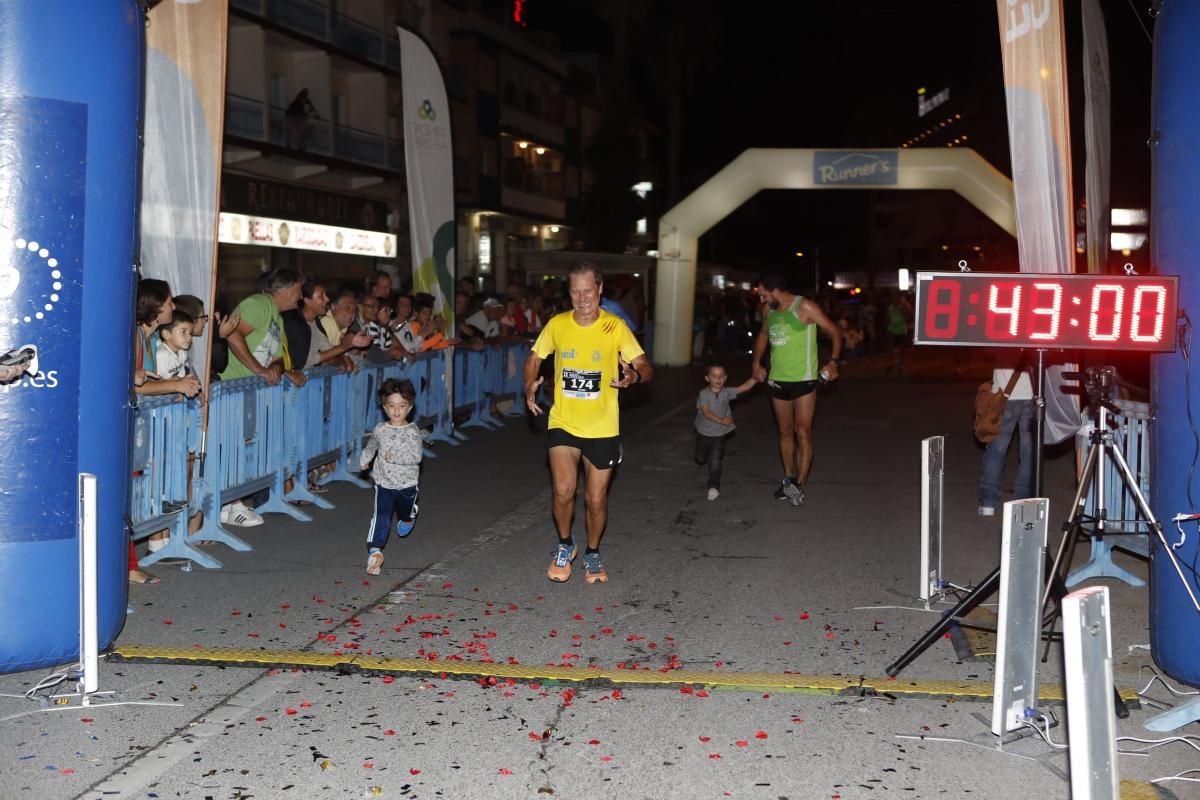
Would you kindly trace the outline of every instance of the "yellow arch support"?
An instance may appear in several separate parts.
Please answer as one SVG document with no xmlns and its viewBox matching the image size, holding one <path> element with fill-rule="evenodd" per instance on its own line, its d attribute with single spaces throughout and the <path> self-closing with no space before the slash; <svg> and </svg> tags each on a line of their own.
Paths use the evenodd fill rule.
<svg viewBox="0 0 1200 800">
<path fill-rule="evenodd" d="M 929 148 L 836 150 L 755 148 L 747 150 L 664 215 L 659 222 L 659 252 L 657 267 L 653 361 L 670 367 L 691 362 L 691 334 L 698 239 L 714 225 L 763 189 L 942 189 L 958 193 L 1015 238 L 1017 232 L 1011 181 L 974 151 L 967 148 Z"/>
</svg>

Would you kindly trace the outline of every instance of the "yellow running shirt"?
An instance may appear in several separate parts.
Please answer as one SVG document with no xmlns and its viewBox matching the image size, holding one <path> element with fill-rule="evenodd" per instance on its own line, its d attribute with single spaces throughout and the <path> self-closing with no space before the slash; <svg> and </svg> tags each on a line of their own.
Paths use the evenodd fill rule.
<svg viewBox="0 0 1200 800">
<path fill-rule="evenodd" d="M 549 416 L 548 428 L 560 428 L 573 435 L 584 438 L 605 438 L 619 435 L 618 390 L 611 387 L 609 383 L 619 379 L 618 353 L 627 363 L 645 353 L 624 321 L 607 311 L 600 310 L 598 319 L 586 328 L 575 322 L 572 310 L 552 317 L 533 345 L 533 352 L 543 359 L 555 352 L 553 403 Z"/>
</svg>

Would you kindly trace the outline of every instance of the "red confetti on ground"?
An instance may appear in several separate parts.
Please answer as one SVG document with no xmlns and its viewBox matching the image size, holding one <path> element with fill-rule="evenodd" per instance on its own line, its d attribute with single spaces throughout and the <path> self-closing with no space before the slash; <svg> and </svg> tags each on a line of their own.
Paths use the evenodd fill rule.
<svg viewBox="0 0 1200 800">
<path fill-rule="evenodd" d="M 623 699 L 622 690 L 618 689 L 611 692 L 611 697 L 615 700 L 619 700 Z"/>
<path fill-rule="evenodd" d="M 773 619 L 776 621 L 782 621 L 783 617 L 780 615 L 774 615 Z"/>
<path fill-rule="evenodd" d="M 794 724 L 795 723 L 799 724 L 804 722 L 803 718 L 796 717 L 792 717 L 791 720 Z"/>
<path fill-rule="evenodd" d="M 64 768 L 60 770 L 60 774 L 68 775 L 70 774 L 74 774 L 75 770 L 72 768 Z"/>
<path fill-rule="evenodd" d="M 798 616 L 802 620 L 806 620 L 810 618 L 810 616 L 808 612 L 803 612 Z"/>
<path fill-rule="evenodd" d="M 707 756 L 711 759 L 720 759 L 721 755 L 718 753 L 711 753 Z"/>
<path fill-rule="evenodd" d="M 542 595 L 537 595 L 535 599 L 538 601 L 542 601 L 546 598 Z"/>
<path fill-rule="evenodd" d="M 291 715 L 295 715 L 299 712 L 294 708 L 290 707 L 286 709 L 286 714 Z"/>
<path fill-rule="evenodd" d="M 531 731 L 527 734 L 532 741 L 539 742 L 541 741 L 541 735 L 535 732 Z"/>
<path fill-rule="evenodd" d="M 768 693 L 764 693 L 762 696 L 763 699 L 769 699 L 771 695 Z"/>
<path fill-rule="evenodd" d="M 602 755 L 600 758 L 601 762 L 606 762 L 604 763 L 610 762 L 614 759 L 612 755 Z"/>
<path fill-rule="evenodd" d="M 576 613 L 573 617 L 574 620 L 583 620 L 584 618 L 582 614 Z"/>
<path fill-rule="evenodd" d="M 594 739 L 588 741 L 589 746 L 590 745 L 597 745 L 601 744 L 600 740 Z"/>
<path fill-rule="evenodd" d="M 410 768 L 409 770 L 410 774 L 415 776 L 416 775 L 420 774 L 421 770 L 416 768 Z"/>
<path fill-rule="evenodd" d="M 784 646 L 790 646 L 794 643 L 791 641 L 785 641 L 783 642 Z"/>
<path fill-rule="evenodd" d="M 373 769 L 374 765 L 372 762 L 364 762 L 362 766 L 366 769 Z"/>
<path fill-rule="evenodd" d="M 394 683 L 395 679 L 393 676 L 388 675 L 383 677 L 383 682 L 389 684 Z"/>
<path fill-rule="evenodd" d="M 755 733 L 755 738 L 760 739 L 767 739 L 769 734 L 764 731 L 760 730 Z"/>
<path fill-rule="evenodd" d="M 285 610 L 290 608 L 290 604 L 285 603 L 280 606 L 281 609 L 285 609 Z"/>
<path fill-rule="evenodd" d="M 451 589 L 453 588 L 453 584 L 449 582 L 442 584 L 442 589 L 445 590 Z"/>
<path fill-rule="evenodd" d="M 397 735 L 395 731 L 391 729 L 390 729 L 383 731 L 383 735 L 388 736 L 392 736 Z"/>
<path fill-rule="evenodd" d="M 169 619 L 163 619 L 163 624 L 167 625 L 171 625 L 173 624 L 173 620 Z"/>
<path fill-rule="evenodd" d="M 256 723 L 257 722 L 262 722 L 267 720 L 267 717 L 263 716 L 260 716 L 255 718 Z"/>
<path fill-rule="evenodd" d="M 736 746 L 740 748 L 744 748 L 748 746 L 748 740 L 737 740 L 735 743 Z"/>
<path fill-rule="evenodd" d="M 302 708 L 311 708 L 312 706 L 311 702 L 305 701 L 300 704 L 301 709 Z"/>
<path fill-rule="evenodd" d="M 834 632 L 830 631 L 825 634 L 825 638 L 826 638 L 830 640 L 834 640 L 836 638 L 836 634 Z"/>
<path fill-rule="evenodd" d="M 287 625 L 284 623 L 278 623 L 278 627 L 281 629 L 286 629 Z"/>
<path fill-rule="evenodd" d="M 706 743 L 710 741 L 711 741 L 711 737 L 705 736 L 700 736 L 698 737 L 700 741 Z"/>
<path fill-rule="evenodd" d="M 512 771 L 508 768 L 503 767 L 498 769 L 499 774 L 504 775 L 513 775 Z"/>
<path fill-rule="evenodd" d="M 231 612 L 231 616 L 240 616 L 242 612 L 238 611 L 239 610 L 235 610 Z"/>
<path fill-rule="evenodd" d="M 684 686 L 679 689 L 680 693 L 690 695 L 694 693 L 693 687 Z"/>
<path fill-rule="evenodd" d="M 706 698 L 710 696 L 708 691 L 702 689 L 695 692 L 697 697 Z"/>
<path fill-rule="evenodd" d="M 249 633 L 248 636 L 250 638 L 259 638 L 259 634 L 257 633 Z"/>
<path fill-rule="evenodd" d="M 94 718 L 81 718 L 80 721 L 84 723 L 90 723 L 94 721 Z"/>
</svg>

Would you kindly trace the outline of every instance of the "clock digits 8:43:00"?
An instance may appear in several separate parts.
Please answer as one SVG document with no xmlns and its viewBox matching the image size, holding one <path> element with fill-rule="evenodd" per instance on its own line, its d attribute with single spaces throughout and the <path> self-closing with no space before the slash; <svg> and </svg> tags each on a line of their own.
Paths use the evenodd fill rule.
<svg viewBox="0 0 1200 800">
<path fill-rule="evenodd" d="M 917 274 L 915 343 L 934 345 L 974 345 L 1167 352 L 1175 349 L 1178 278 L 1174 276 L 1133 276 L 1020 273 L 941 273 L 921 272 Z"/>
</svg>

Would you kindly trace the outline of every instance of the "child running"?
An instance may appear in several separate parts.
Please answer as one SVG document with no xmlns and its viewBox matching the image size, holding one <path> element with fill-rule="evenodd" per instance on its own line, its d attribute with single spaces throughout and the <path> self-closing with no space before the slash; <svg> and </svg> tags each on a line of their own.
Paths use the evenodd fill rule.
<svg viewBox="0 0 1200 800">
<path fill-rule="evenodd" d="M 422 437 L 419 427 L 408 419 L 414 408 L 416 394 L 412 383 L 406 380 L 389 379 L 383 382 L 377 393 L 387 420 L 375 426 L 361 455 L 361 467 L 365 470 L 374 458 L 372 474 L 375 484 L 375 504 L 369 539 L 369 554 L 366 572 L 370 575 L 379 575 L 384 558 L 382 551 L 390 535 L 393 515 L 399 516 L 397 535 L 404 538 L 412 531 L 418 508 L 416 502 L 418 494 L 419 467 L 422 457 Z"/>
<path fill-rule="evenodd" d="M 755 386 L 757 382 L 752 378 L 735 388 L 726 388 L 727 374 L 724 367 L 715 364 L 709 366 L 705 376 L 706 388 L 701 389 L 697 400 L 695 461 L 699 464 L 708 464 L 707 498 L 711 502 L 719 497 L 723 453 L 727 437 L 735 428 L 730 406 L 731 401 Z"/>
</svg>

